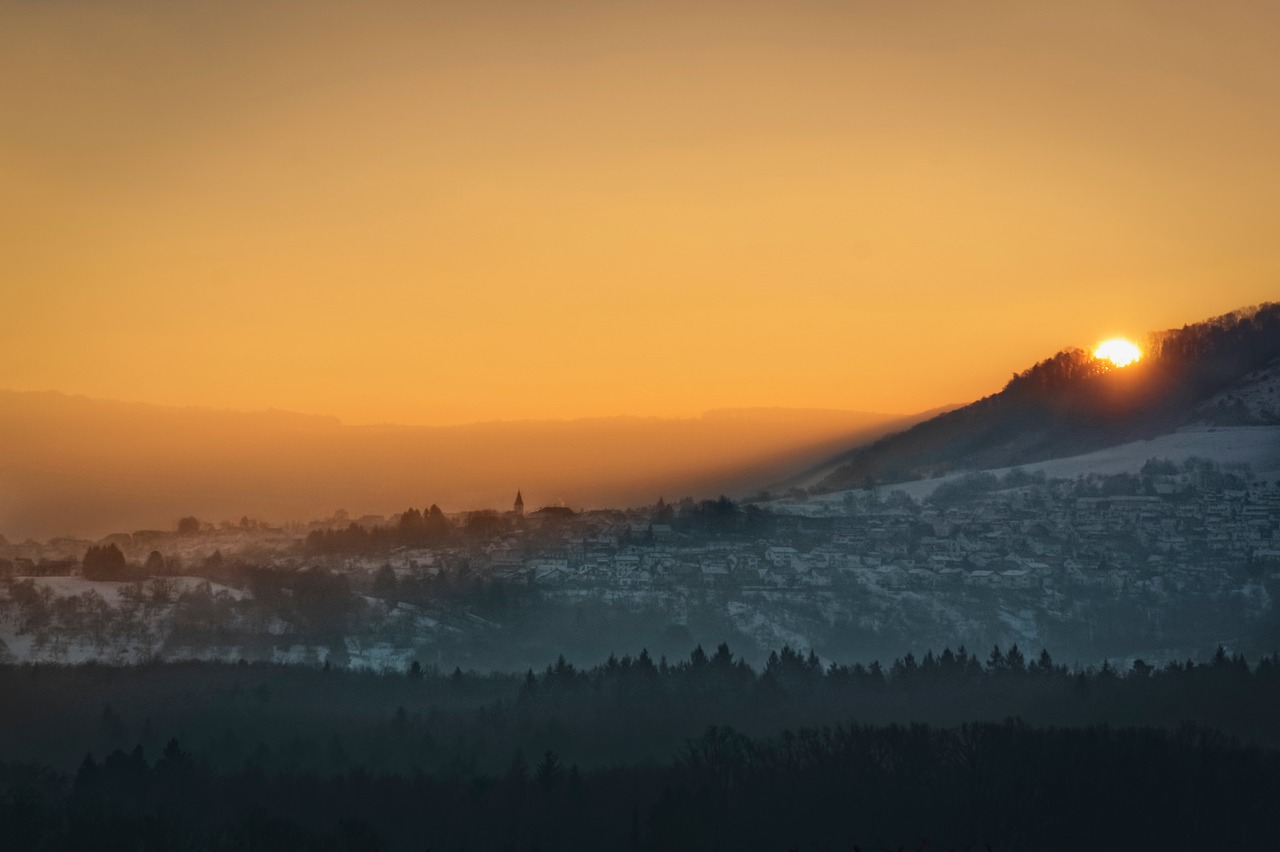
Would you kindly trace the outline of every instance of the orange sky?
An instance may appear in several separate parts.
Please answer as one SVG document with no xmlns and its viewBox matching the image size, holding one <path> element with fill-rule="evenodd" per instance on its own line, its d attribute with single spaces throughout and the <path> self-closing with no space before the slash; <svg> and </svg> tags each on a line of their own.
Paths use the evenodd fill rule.
<svg viewBox="0 0 1280 852">
<path fill-rule="evenodd" d="M 495 418 L 692 414 L 721 406 L 806 406 L 906 412 L 997 391 L 1011 372 L 1062 347 L 1189 322 L 1280 295 L 1280 4 L 1252 2 L 744 2 L 374 2 L 0 0 L 0 199 L 1 387 L 177 404 L 332 413 L 349 422 L 446 423 Z"/>
</svg>

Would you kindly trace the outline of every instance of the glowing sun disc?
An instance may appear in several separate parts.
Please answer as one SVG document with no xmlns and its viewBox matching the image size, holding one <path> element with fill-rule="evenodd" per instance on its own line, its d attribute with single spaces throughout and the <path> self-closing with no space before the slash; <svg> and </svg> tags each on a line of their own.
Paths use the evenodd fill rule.
<svg viewBox="0 0 1280 852">
<path fill-rule="evenodd" d="M 1102 360 L 1109 360 L 1114 366 L 1123 367 L 1139 360 L 1143 354 L 1137 345 L 1125 339 L 1118 338 L 1108 340 L 1099 344 L 1093 354 L 1095 358 Z"/>
</svg>

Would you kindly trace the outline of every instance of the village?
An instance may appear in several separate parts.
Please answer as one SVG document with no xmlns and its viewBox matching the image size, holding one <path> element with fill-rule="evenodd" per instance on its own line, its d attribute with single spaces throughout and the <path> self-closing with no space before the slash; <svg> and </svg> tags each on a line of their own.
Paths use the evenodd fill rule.
<svg viewBox="0 0 1280 852">
<path fill-rule="evenodd" d="M 612 640 L 654 643 L 662 631 L 673 645 L 730 633 L 750 656 L 787 644 L 841 657 L 879 648 L 1002 640 L 1119 654 L 1129 647 L 1155 657 L 1180 653 L 1198 640 L 1243 643 L 1269 622 L 1280 577 L 1280 485 L 1194 458 L 1182 464 L 1151 460 L 1140 473 L 1055 479 L 1020 472 L 967 474 L 918 501 L 891 487 L 848 492 L 817 507 L 802 494 L 745 501 L 684 501 L 635 509 L 574 511 L 557 505 L 526 512 L 521 496 L 510 511 L 441 514 L 435 538 L 414 526 L 414 515 L 350 518 L 344 511 L 322 521 L 276 527 L 251 520 L 109 536 L 98 542 L 69 539 L 0 545 L 9 651 L 22 659 L 68 643 L 26 643 L 17 613 L 24 583 L 41 590 L 51 611 L 57 598 L 99 595 L 108 607 L 135 598 L 153 620 L 151 653 L 171 656 L 261 653 L 269 638 L 272 658 L 326 657 L 286 606 L 269 613 L 263 575 L 292 596 L 292 578 L 321 572 L 341 579 L 355 606 L 340 628 L 359 660 L 371 665 L 417 658 L 474 660 L 507 644 L 595 649 L 605 646 L 585 628 L 561 637 L 563 624 L 599 623 Z M 169 631 L 163 621 L 196 592 L 223 604 L 216 649 L 188 630 Z M 88 548 L 117 548 L 132 574 L 117 581 L 85 578 L 84 561 Z"/>
</svg>

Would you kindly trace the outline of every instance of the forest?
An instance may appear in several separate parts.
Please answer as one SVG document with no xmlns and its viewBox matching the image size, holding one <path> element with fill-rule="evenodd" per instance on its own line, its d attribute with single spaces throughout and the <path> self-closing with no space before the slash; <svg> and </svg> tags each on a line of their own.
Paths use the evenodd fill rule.
<svg viewBox="0 0 1280 852">
<path fill-rule="evenodd" d="M 1280 718 L 1280 660 L 1266 656 L 1253 663 L 1220 648 L 1205 662 L 1071 668 L 1014 647 L 993 649 L 982 658 L 961 648 L 867 665 L 824 664 L 814 655 L 783 647 L 757 670 L 723 646 L 673 662 L 643 652 L 580 668 L 563 659 L 521 675 L 444 672 L 420 665 L 383 672 L 269 664 L 161 663 L 133 667 L 29 665 L 0 667 L 0 752 L 0 833 L 22 849 L 340 849 L 344 850 L 773 849 L 1261 849 L 1280 842 Z"/>
</svg>

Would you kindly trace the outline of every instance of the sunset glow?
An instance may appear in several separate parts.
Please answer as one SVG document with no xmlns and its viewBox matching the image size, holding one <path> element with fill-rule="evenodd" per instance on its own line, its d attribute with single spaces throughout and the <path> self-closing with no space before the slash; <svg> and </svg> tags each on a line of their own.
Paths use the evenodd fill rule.
<svg viewBox="0 0 1280 852">
<path fill-rule="evenodd" d="M 1120 338 L 1105 341 L 1098 345 L 1093 354 L 1095 358 L 1110 361 L 1115 367 L 1123 367 L 1138 361 L 1142 356 L 1140 348 L 1130 341 Z"/>
<path fill-rule="evenodd" d="M 5 388 L 164 404 L 331 414 L 348 423 L 453 424 L 489 420 L 627 415 L 689 417 L 723 407 L 786 406 L 907 413 L 977 398 L 999 387 L 1008 371 L 1112 328 L 1162 329 L 1274 296 L 1280 180 L 1280 4 L 943 2 L 760 3 L 416 2 L 72 0 L 0 3 L 0 283 L 8 326 L 0 341 Z"/>
</svg>

